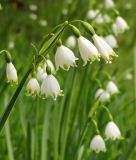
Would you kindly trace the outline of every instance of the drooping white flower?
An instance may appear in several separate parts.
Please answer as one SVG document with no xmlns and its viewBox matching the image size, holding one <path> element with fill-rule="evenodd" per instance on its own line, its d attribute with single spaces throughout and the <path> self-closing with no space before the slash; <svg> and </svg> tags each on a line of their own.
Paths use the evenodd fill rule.
<svg viewBox="0 0 136 160">
<path fill-rule="evenodd" d="M 120 16 L 119 15 L 116 19 L 116 22 L 118 33 L 124 33 L 127 29 L 128 31 L 129 27 L 126 21 Z"/>
<path fill-rule="evenodd" d="M 99 101 L 102 102 L 108 101 L 110 98 L 110 94 L 106 91 L 104 91 L 99 97 Z"/>
<path fill-rule="evenodd" d="M 92 37 L 96 47 L 97 47 L 98 50 L 101 55 L 107 63 L 111 63 L 112 57 L 114 56 L 118 57 L 117 56 L 113 50 L 101 37 L 96 34 L 94 34 L 93 37 Z"/>
<path fill-rule="evenodd" d="M 104 18 L 102 14 L 99 14 L 95 19 L 95 23 L 97 24 L 101 24 L 104 23 Z"/>
<path fill-rule="evenodd" d="M 33 13 L 30 13 L 29 16 L 30 19 L 35 20 L 37 19 L 37 15 Z"/>
<path fill-rule="evenodd" d="M 108 124 L 106 125 L 105 134 L 107 139 L 112 139 L 113 140 L 120 139 L 121 138 L 121 134 L 119 129 L 116 124 L 112 121 L 108 122 Z"/>
<path fill-rule="evenodd" d="M 97 15 L 99 12 L 99 10 L 94 10 L 92 9 L 87 12 L 87 17 L 86 15 L 87 19 L 94 19 Z"/>
<path fill-rule="evenodd" d="M 112 29 L 113 33 L 117 36 L 118 34 L 122 34 L 123 33 L 127 30 L 129 29 L 129 27 L 127 23 L 122 17 L 118 16 L 116 19 L 115 23 L 112 25 Z"/>
<path fill-rule="evenodd" d="M 91 149 L 97 153 L 101 152 L 99 151 L 106 152 L 106 148 L 105 143 L 103 139 L 100 135 L 95 135 L 91 141 L 90 146 Z"/>
<path fill-rule="evenodd" d="M 119 93 L 118 87 L 117 86 L 113 81 L 109 81 L 106 87 L 106 89 L 111 95 Z"/>
<path fill-rule="evenodd" d="M 111 19 L 109 15 L 105 14 L 104 13 L 103 18 L 105 23 L 110 23 L 111 21 Z"/>
<path fill-rule="evenodd" d="M 6 73 L 8 81 L 9 82 L 13 83 L 11 82 L 15 83 L 19 83 L 18 82 L 17 72 L 16 69 L 12 63 L 13 62 L 8 62 L 10 63 L 7 63 L 6 69 Z"/>
<path fill-rule="evenodd" d="M 50 96 L 54 98 L 56 101 L 57 96 L 61 95 L 62 91 L 61 92 L 59 84 L 57 80 L 54 76 L 50 74 L 51 75 L 47 75 L 47 76 L 43 81 L 41 87 L 41 96 L 44 98 L 46 98 Z"/>
<path fill-rule="evenodd" d="M 99 99 L 100 102 L 104 102 L 109 100 L 110 99 L 110 95 L 109 92 L 108 92 L 105 90 L 101 88 L 97 89 L 97 90 L 95 94 L 95 99 Z"/>
<path fill-rule="evenodd" d="M 65 7 L 62 11 L 63 16 L 64 15 L 67 15 L 68 13 L 68 9 L 66 8 Z"/>
<path fill-rule="evenodd" d="M 97 48 L 92 44 L 94 43 L 92 43 L 88 40 L 82 36 L 81 35 L 78 39 L 78 45 L 80 53 L 81 56 L 84 62 L 84 66 L 85 65 L 87 64 L 87 60 L 88 61 L 92 62 L 96 60 L 100 61 L 100 53 L 99 55 Z"/>
<path fill-rule="evenodd" d="M 118 46 L 116 38 L 111 34 L 109 36 L 108 34 L 105 38 L 104 36 L 104 40 L 111 46 L 109 47 L 115 48 L 119 47 Z"/>
<path fill-rule="evenodd" d="M 105 8 L 109 9 L 114 7 L 115 5 L 113 1 L 114 0 L 105 0 L 104 2 Z"/>
<path fill-rule="evenodd" d="M 58 47 L 56 51 L 55 57 L 55 61 L 57 69 L 60 67 L 65 70 L 69 70 L 70 66 L 74 66 L 72 67 L 76 66 L 76 62 L 75 61 L 79 58 L 76 58 L 72 50 L 71 50 L 63 45 L 62 45 L 58 46 Z"/>
<path fill-rule="evenodd" d="M 104 91 L 104 89 L 100 88 L 98 89 L 97 90 L 95 94 L 95 99 L 99 98 Z"/>
<path fill-rule="evenodd" d="M 29 8 L 31 11 L 36 11 L 38 8 L 39 7 L 35 4 L 31 4 L 30 3 Z"/>
<path fill-rule="evenodd" d="M 51 70 L 51 73 L 54 73 L 55 72 L 55 68 L 54 65 L 50 59 L 46 59 L 48 60 L 44 63 L 43 68 L 45 73 L 46 71 L 47 64 L 50 68 Z"/>
<path fill-rule="evenodd" d="M 43 27 L 47 26 L 48 24 L 47 20 L 41 19 L 39 22 L 39 24 Z"/>
<path fill-rule="evenodd" d="M 38 66 L 37 71 L 37 79 L 40 81 L 42 81 L 46 78 L 47 74 L 42 67 Z"/>
<path fill-rule="evenodd" d="M 38 82 L 36 78 L 32 77 L 34 78 L 31 78 L 27 84 L 26 88 L 26 92 L 28 96 L 33 96 L 38 95 L 40 91 L 40 87 Z"/>
<path fill-rule="evenodd" d="M 66 46 L 70 48 L 75 48 L 76 44 L 76 38 L 75 37 L 71 35 L 71 36 L 68 37 L 66 41 Z"/>
</svg>

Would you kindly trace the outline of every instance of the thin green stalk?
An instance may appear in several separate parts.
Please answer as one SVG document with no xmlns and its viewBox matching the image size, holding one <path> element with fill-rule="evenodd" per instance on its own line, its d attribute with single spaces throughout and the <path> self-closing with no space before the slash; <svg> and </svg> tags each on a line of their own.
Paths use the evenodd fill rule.
<svg viewBox="0 0 136 160">
<path fill-rule="evenodd" d="M 74 78 L 71 88 L 71 93 L 69 103 L 70 101 L 69 106 L 67 113 L 67 116 L 65 122 L 66 120 L 65 124 L 65 128 L 63 140 L 61 151 L 60 160 L 64 160 L 65 158 L 65 152 L 67 141 L 67 139 L 70 127 L 69 125 L 70 119 L 71 116 L 70 116 L 73 104 L 72 106 L 72 99 L 74 92 L 73 88 L 76 82 L 76 73 L 77 75 L 76 70 L 75 68 L 75 73 L 73 78 Z"/>
<path fill-rule="evenodd" d="M 10 128 L 10 124 L 8 120 L 5 126 L 6 136 L 7 145 L 8 151 L 8 155 L 10 160 L 14 160 L 14 156 L 13 151 L 11 137 Z M 5 99 L 5 104 L 6 106 L 7 97 Z"/>
<path fill-rule="evenodd" d="M 42 136 L 41 151 L 41 160 L 45 160 L 48 159 L 48 154 L 47 150 L 48 146 L 48 140 L 49 128 L 48 130 L 49 124 L 49 120 L 50 114 L 49 116 L 51 107 L 50 100 L 48 104 L 47 102 L 47 105 L 43 107 L 46 107 L 46 111 L 45 112 L 43 125 Z"/>
</svg>

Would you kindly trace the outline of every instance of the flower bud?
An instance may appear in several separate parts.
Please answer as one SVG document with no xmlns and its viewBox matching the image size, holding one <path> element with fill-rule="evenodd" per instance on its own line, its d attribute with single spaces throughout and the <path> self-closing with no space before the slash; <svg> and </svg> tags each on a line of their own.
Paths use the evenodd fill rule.
<svg viewBox="0 0 136 160">
<path fill-rule="evenodd" d="M 111 82 L 108 82 L 106 89 L 111 95 L 119 93 L 119 92 L 118 88 L 114 82 L 110 81 Z"/>
</svg>

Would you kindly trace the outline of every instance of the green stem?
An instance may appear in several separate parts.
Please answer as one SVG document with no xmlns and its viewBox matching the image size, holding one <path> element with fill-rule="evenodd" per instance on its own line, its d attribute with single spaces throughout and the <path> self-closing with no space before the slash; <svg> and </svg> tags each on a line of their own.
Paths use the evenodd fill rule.
<svg viewBox="0 0 136 160">
<path fill-rule="evenodd" d="M 21 91 L 26 80 L 27 80 L 27 76 L 28 78 L 30 71 L 31 73 L 32 68 L 30 68 L 26 73 L 23 78 L 21 82 L 20 83 L 20 84 L 16 90 L 9 103 L 5 109 L 5 110 L 2 115 L 0 119 L 0 133 L 5 123 L 8 118 L 11 111 L 16 101 L 18 96 L 19 96 L 19 94 Z"/>
</svg>

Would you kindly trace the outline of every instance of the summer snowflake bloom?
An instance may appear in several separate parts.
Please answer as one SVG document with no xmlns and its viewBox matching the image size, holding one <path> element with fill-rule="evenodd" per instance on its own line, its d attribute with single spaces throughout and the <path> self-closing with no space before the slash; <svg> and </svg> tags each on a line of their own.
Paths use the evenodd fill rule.
<svg viewBox="0 0 136 160">
<path fill-rule="evenodd" d="M 111 95 L 119 93 L 118 87 L 117 86 L 114 82 L 110 81 L 111 82 L 108 82 L 106 89 Z"/>
<path fill-rule="evenodd" d="M 115 48 L 119 47 L 118 46 L 116 38 L 111 34 L 109 36 L 108 34 L 105 38 L 104 36 L 104 40 L 111 46 L 109 47 Z"/>
<path fill-rule="evenodd" d="M 117 58 L 117 56 L 113 50 L 101 37 L 96 34 L 93 35 L 93 40 L 95 44 L 95 45 L 97 48 L 99 52 L 104 59 L 107 63 L 111 63 L 112 57 L 112 56 L 116 56 Z"/>
<path fill-rule="evenodd" d="M 8 81 L 9 82 L 10 82 L 13 83 L 11 82 L 18 83 L 18 80 L 17 73 L 16 69 L 12 63 L 13 62 L 8 62 L 10 63 L 7 63 L 6 69 L 6 73 Z"/>
<path fill-rule="evenodd" d="M 38 82 L 36 78 L 32 77 L 34 78 L 31 78 L 27 84 L 26 88 L 26 92 L 28 96 L 33 96 L 38 95 L 40 91 L 40 87 Z"/>
<path fill-rule="evenodd" d="M 112 139 L 113 140 L 120 139 L 121 138 L 121 134 L 119 129 L 116 124 L 112 121 L 108 122 L 108 124 L 106 125 L 105 134 L 107 139 Z"/>
<path fill-rule="evenodd" d="M 47 74 L 42 67 L 38 66 L 37 71 L 37 79 L 40 81 L 42 81 L 46 78 Z"/>
<path fill-rule="evenodd" d="M 126 21 L 120 16 L 119 15 L 116 19 L 116 22 L 118 33 L 124 33 L 127 29 L 128 31 L 129 27 Z"/>
<path fill-rule="evenodd" d="M 115 5 L 113 1 L 114 0 L 105 0 L 105 2 L 104 3 L 106 8 L 109 9 L 114 7 Z"/>
<path fill-rule="evenodd" d="M 89 19 L 94 19 L 99 12 L 99 10 L 90 10 L 87 12 L 87 16 L 85 16 Z"/>
<path fill-rule="evenodd" d="M 102 102 L 108 101 L 110 98 L 110 94 L 106 91 L 105 91 L 100 95 L 99 100 Z"/>
<path fill-rule="evenodd" d="M 95 19 L 95 23 L 97 24 L 101 24 L 104 23 L 104 18 L 102 14 L 99 14 Z"/>
<path fill-rule="evenodd" d="M 104 89 L 100 88 L 96 91 L 95 95 L 95 99 L 99 98 L 104 91 Z"/>
<path fill-rule="evenodd" d="M 97 48 L 88 40 L 82 36 L 81 35 L 78 39 L 78 43 L 80 54 L 84 62 L 84 66 L 85 65 L 87 64 L 87 60 L 88 61 L 92 62 L 96 60 L 100 61 L 100 54 L 98 52 Z"/>
<path fill-rule="evenodd" d="M 73 36 L 69 36 L 66 41 L 66 46 L 70 48 L 75 48 L 76 44 L 76 38 Z"/>
<path fill-rule="evenodd" d="M 106 152 L 106 148 L 105 143 L 103 139 L 100 135 L 95 135 L 91 141 L 90 146 L 91 149 L 97 153 L 101 152 L 99 151 Z"/>
<path fill-rule="evenodd" d="M 60 89 L 60 88 L 59 84 L 57 80 L 53 75 L 50 74 L 48 75 L 47 76 L 43 81 L 41 87 L 41 96 L 44 98 L 46 98 L 50 96 L 54 98 L 56 101 L 56 99 L 58 95 L 63 95 L 61 94 L 62 92 Z"/>
<path fill-rule="evenodd" d="M 127 23 L 122 17 L 118 16 L 116 19 L 115 23 L 112 25 L 112 29 L 113 33 L 117 36 L 118 34 L 122 34 L 123 33 L 127 30 L 129 29 L 129 27 Z"/>
<path fill-rule="evenodd" d="M 58 46 L 58 47 L 56 51 L 55 57 L 55 61 L 57 69 L 60 67 L 63 69 L 68 71 L 70 67 L 70 66 L 74 66 L 72 67 L 76 66 L 76 62 L 75 61 L 79 58 L 76 58 L 72 50 L 71 50 L 63 45 L 62 45 Z"/>
</svg>

